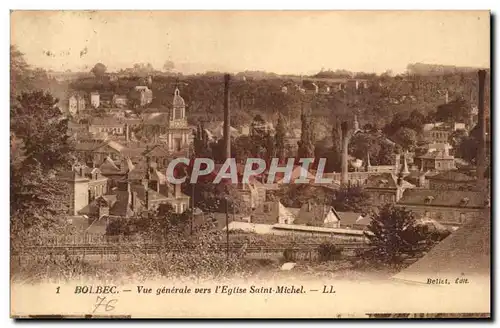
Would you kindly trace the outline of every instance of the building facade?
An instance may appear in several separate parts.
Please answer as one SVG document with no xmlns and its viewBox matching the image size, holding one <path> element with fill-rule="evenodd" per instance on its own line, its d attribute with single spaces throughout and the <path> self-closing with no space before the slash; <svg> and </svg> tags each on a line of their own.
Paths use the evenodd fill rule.
<svg viewBox="0 0 500 328">
<path fill-rule="evenodd" d="M 99 108 L 100 106 L 100 94 L 97 92 L 91 92 L 90 94 L 90 98 L 91 106 L 95 108 Z"/>
<path fill-rule="evenodd" d="M 167 136 L 167 147 L 169 151 L 175 152 L 179 153 L 187 150 L 191 142 L 192 134 L 192 130 L 188 126 L 186 116 L 185 107 L 186 107 L 184 99 L 181 97 L 180 92 L 178 88 L 176 88 L 174 94 L 172 110 L 170 114 L 170 118 L 168 123 Z"/>
<path fill-rule="evenodd" d="M 421 171 L 445 171 L 452 170 L 456 169 L 454 156 L 447 154 L 447 151 L 437 151 L 428 153 L 416 158 L 416 165 L 419 167 Z"/>
<path fill-rule="evenodd" d="M 119 107 L 123 107 L 127 106 L 128 101 L 127 96 L 123 95 L 119 95 L 115 94 L 112 99 L 112 101 L 113 105 Z"/>
<path fill-rule="evenodd" d="M 74 215 L 78 215 L 79 211 L 89 204 L 93 200 L 107 193 L 107 183 L 108 179 L 102 175 L 99 169 L 95 168 L 90 168 L 84 165 L 73 166 L 72 171 L 63 173 L 62 180 L 69 184 L 69 214 Z"/>
<path fill-rule="evenodd" d="M 124 135 L 125 129 L 125 124 L 121 122 L 114 118 L 94 118 L 89 125 L 89 132 L 96 134 L 101 133 L 105 133 L 113 135 Z"/>
<path fill-rule="evenodd" d="M 71 115 L 75 115 L 82 111 L 86 109 L 86 102 L 84 96 L 80 94 L 74 94 L 69 97 L 68 102 L 68 111 Z"/>
<path fill-rule="evenodd" d="M 153 98 L 153 91 L 146 86 L 136 86 L 135 89 L 136 92 L 139 92 L 139 103 L 142 107 L 146 106 L 152 102 Z"/>
<path fill-rule="evenodd" d="M 418 218 L 426 218 L 434 220 L 448 227 L 458 227 L 464 224 L 470 220 L 482 220 L 487 219 L 486 211 L 489 211 L 488 206 L 489 202 L 485 198 L 483 193 L 472 191 L 459 191 L 449 190 L 445 192 L 441 190 L 411 189 L 405 191 L 397 206 L 403 207 L 413 212 Z"/>
</svg>

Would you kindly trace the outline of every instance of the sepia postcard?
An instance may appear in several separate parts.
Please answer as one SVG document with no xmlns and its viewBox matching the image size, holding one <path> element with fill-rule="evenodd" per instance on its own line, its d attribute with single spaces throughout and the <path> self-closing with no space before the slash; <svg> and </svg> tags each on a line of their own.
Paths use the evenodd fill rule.
<svg viewBox="0 0 500 328">
<path fill-rule="evenodd" d="M 490 21 L 490 11 L 13 11 L 10 15 L 10 316 L 17 318 L 491 318 L 491 254 Z"/>
</svg>

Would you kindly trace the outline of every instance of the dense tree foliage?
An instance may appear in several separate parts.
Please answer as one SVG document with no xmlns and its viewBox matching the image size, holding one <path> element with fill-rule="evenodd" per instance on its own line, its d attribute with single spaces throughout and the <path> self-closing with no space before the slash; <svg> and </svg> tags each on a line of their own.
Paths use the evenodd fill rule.
<svg viewBox="0 0 500 328">
<path fill-rule="evenodd" d="M 395 134 L 392 137 L 393 140 L 405 150 L 409 151 L 413 151 L 415 148 L 417 144 L 418 138 L 417 132 L 415 130 L 405 127 L 401 127 L 401 128 L 397 130 Z"/>
<path fill-rule="evenodd" d="M 96 78 L 100 78 L 104 77 L 105 74 L 107 69 L 105 65 L 101 63 L 97 63 L 92 69 L 91 72 Z"/>
<path fill-rule="evenodd" d="M 314 146 L 315 140 L 314 125 L 311 116 L 307 113 L 303 111 L 301 115 L 301 136 L 298 142 L 298 147 L 297 158 L 314 158 Z"/>
<path fill-rule="evenodd" d="M 67 186 L 57 176 L 60 170 L 68 167 L 72 158 L 72 149 L 67 132 L 67 121 L 62 115 L 60 109 L 56 106 L 57 102 L 50 94 L 39 91 L 34 91 L 38 78 L 32 78 L 33 70 L 26 64 L 22 55 L 16 49 L 11 47 L 14 54 L 11 58 L 11 66 L 15 68 L 14 78 L 11 82 L 11 93 L 18 93 L 17 97 L 11 100 L 10 119 L 11 141 L 10 150 L 11 154 L 10 163 L 11 187 L 10 195 L 11 229 L 11 236 L 14 247 L 29 240 L 39 242 L 48 234 L 56 234 L 59 228 L 64 226 L 63 214 L 67 213 Z"/>
<path fill-rule="evenodd" d="M 469 103 L 463 99 L 458 99 L 453 101 L 446 104 L 443 104 L 437 107 L 435 118 L 437 121 L 454 123 L 455 122 L 467 123 L 469 121 L 470 113 L 471 108 Z"/>
<path fill-rule="evenodd" d="M 405 258 L 416 256 L 426 250 L 436 242 L 441 240 L 449 235 L 449 231 L 430 229 L 428 225 L 423 225 L 416 221 L 415 215 L 410 211 L 403 208 L 397 207 L 392 204 L 386 204 L 370 215 L 372 219 L 368 228 L 368 233 L 364 233 L 370 242 L 371 248 L 365 255 L 372 261 L 385 264 L 396 265 L 401 265 Z"/>
</svg>

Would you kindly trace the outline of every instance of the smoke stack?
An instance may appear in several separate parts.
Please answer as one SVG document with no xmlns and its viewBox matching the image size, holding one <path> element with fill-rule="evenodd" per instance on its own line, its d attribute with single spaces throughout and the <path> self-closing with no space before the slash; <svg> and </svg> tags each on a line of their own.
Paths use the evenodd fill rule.
<svg viewBox="0 0 500 328">
<path fill-rule="evenodd" d="M 342 151 L 341 172 L 341 184 L 343 185 L 347 185 L 348 183 L 348 150 L 349 138 L 348 131 L 349 127 L 348 126 L 348 122 L 342 122 L 341 126 L 342 136 Z"/>
<path fill-rule="evenodd" d="M 231 149 L 230 128 L 230 118 L 229 97 L 230 99 L 229 90 L 230 75 L 225 73 L 224 77 L 224 134 L 225 154 L 226 158 L 230 158 L 231 156 Z"/>
<path fill-rule="evenodd" d="M 478 101 L 478 122 L 480 133 L 480 144 L 478 148 L 477 161 L 477 174 L 478 182 L 481 182 L 484 178 L 485 169 L 486 163 L 486 122 L 484 100 L 486 70 L 479 70 L 478 73 L 479 82 Z"/>
</svg>

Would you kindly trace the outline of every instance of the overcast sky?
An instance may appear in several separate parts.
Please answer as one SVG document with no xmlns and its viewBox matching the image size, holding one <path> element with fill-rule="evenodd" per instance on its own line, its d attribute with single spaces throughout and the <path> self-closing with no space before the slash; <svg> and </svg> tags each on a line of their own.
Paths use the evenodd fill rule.
<svg viewBox="0 0 500 328">
<path fill-rule="evenodd" d="M 199 11 L 179 12 L 146 11 L 98 12 L 69 11 L 63 12 L 18 12 L 11 13 L 11 43 L 17 45 L 31 65 L 58 70 L 89 70 L 96 62 L 102 62 L 111 70 L 129 67 L 138 62 L 150 63 L 160 70 L 166 60 L 172 60 L 184 73 L 201 72 L 208 70 L 225 70 L 230 72 L 248 70 L 262 70 L 279 73 L 309 74 L 323 69 L 340 69 L 380 73 L 389 69 L 395 72 L 403 72 L 408 63 L 420 62 L 479 67 L 489 67 L 490 47 L 489 12 L 345 12 L 294 12 L 290 11 L 270 12 L 203 12 Z"/>
</svg>

